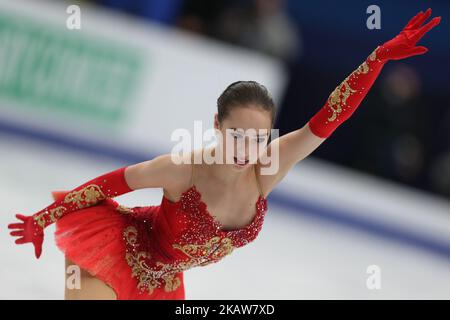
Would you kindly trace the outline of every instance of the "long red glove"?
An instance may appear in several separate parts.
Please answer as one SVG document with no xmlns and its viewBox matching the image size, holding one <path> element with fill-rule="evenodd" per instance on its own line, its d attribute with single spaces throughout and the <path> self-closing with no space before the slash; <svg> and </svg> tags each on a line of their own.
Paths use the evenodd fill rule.
<svg viewBox="0 0 450 320">
<path fill-rule="evenodd" d="M 323 138 L 327 138 L 333 133 L 335 129 L 350 117 L 367 94 L 387 61 L 392 60 L 398 60 L 425 53 L 429 50 L 422 46 L 414 46 L 427 32 L 440 23 L 441 17 L 436 17 L 423 26 L 422 25 L 431 15 L 430 7 L 425 13 L 421 12 L 411 19 L 402 31 L 393 39 L 376 48 L 360 66 L 343 81 L 331 94 L 324 105 L 308 122 L 311 132 L 317 136 Z"/>
<path fill-rule="evenodd" d="M 56 193 L 52 193 L 56 200 L 52 204 L 31 216 L 26 216 L 19 214 L 15 215 L 23 223 L 15 223 L 8 225 L 8 229 L 16 229 L 9 234 L 20 238 L 15 240 L 15 244 L 22 244 L 30 242 L 34 245 L 36 258 L 39 258 L 42 252 L 42 245 L 44 237 L 44 228 L 53 223 L 68 213 L 81 209 L 92 206 L 103 200 L 115 197 L 133 191 L 128 185 L 125 179 L 124 173 L 126 166 L 102 175 L 91 180 L 64 194 Z"/>
</svg>

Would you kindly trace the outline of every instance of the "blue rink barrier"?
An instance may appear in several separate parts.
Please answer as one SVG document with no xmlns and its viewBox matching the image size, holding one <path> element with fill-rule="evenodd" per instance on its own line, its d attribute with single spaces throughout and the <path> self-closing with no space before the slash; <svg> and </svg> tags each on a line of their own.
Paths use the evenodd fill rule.
<svg viewBox="0 0 450 320">
<path fill-rule="evenodd" d="M 348 227 L 383 239 L 393 241 L 435 254 L 443 259 L 450 260 L 450 244 L 438 239 L 419 234 L 415 231 L 388 224 L 378 220 L 360 216 L 355 211 L 332 208 L 323 204 L 303 198 L 299 195 L 294 197 L 283 193 L 274 189 L 268 197 L 269 203 L 269 211 L 271 205 L 275 205 L 285 210 L 311 218 L 318 219 Z M 84 140 L 71 137 L 61 134 L 57 134 L 48 133 L 35 129 L 26 128 L 4 120 L 0 118 L 0 134 L 11 135 L 25 139 L 28 141 L 31 139 L 53 145 L 59 148 L 65 148 L 95 156 L 110 158 L 124 164 L 136 163 L 148 160 L 153 158 L 161 153 L 149 153 L 145 154 L 133 152 L 124 151 L 122 147 L 109 147 Z M 378 217 L 377 213 L 373 212 L 372 217 Z"/>
</svg>

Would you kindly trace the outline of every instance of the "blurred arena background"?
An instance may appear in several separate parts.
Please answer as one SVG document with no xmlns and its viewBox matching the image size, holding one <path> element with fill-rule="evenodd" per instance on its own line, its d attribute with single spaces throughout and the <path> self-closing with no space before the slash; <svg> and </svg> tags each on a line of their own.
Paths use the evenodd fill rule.
<svg viewBox="0 0 450 320">
<path fill-rule="evenodd" d="M 16 246 L 6 227 L 17 213 L 32 214 L 51 203 L 50 191 L 70 189 L 116 167 L 150 159 L 172 149 L 171 133 L 179 127 L 194 131 L 194 120 L 202 120 L 205 130 L 212 126 L 217 97 L 228 84 L 237 80 L 255 80 L 266 85 L 274 96 L 279 107 L 275 127 L 280 129 L 280 135 L 300 127 L 324 104 L 330 92 L 380 44 L 395 36 L 414 14 L 429 7 L 444 20 L 421 42 L 431 50 L 426 55 L 388 64 L 367 97 L 354 115 L 307 159 L 301 162 L 269 196 L 269 209 L 264 226 L 257 240 L 218 263 L 185 272 L 186 298 L 195 299 L 450 299 L 450 50 L 449 35 L 450 3 L 446 1 L 378 1 L 382 19 L 381 30 L 368 30 L 366 25 L 368 1 L 226 0 L 109 0 L 87 1 L 0 0 L 0 196 L 2 203 L 0 218 L 0 299 L 62 299 L 64 290 L 64 258 L 53 243 L 54 225 L 48 229 L 41 260 L 35 260 L 32 245 Z M 162 191 L 148 189 L 121 196 L 116 199 L 126 205 L 149 205 L 161 202 Z M 74 4 L 81 8 L 81 30 L 66 28 L 67 7 Z M 380 272 L 381 288 L 372 290 L 367 285 L 372 265 Z"/>
</svg>

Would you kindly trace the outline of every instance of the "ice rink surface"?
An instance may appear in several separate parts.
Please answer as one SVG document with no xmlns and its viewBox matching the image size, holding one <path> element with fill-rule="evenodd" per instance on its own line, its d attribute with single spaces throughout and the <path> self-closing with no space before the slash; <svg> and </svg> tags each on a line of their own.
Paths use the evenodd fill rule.
<svg viewBox="0 0 450 320">
<path fill-rule="evenodd" d="M 47 228 L 42 257 L 36 261 L 31 244 L 16 246 L 7 228 L 17 213 L 31 215 L 52 203 L 51 191 L 72 189 L 102 174 L 132 163 L 131 159 L 149 160 L 174 145 L 171 136 L 176 130 L 184 128 L 196 138 L 192 120 L 199 120 L 204 128 L 211 128 L 217 97 L 229 84 L 239 79 L 251 79 L 265 84 L 276 100 L 282 99 L 289 75 L 281 62 L 256 52 L 156 24 L 82 1 L 82 32 L 67 29 L 67 3 L 58 1 L 14 0 L 0 2 L 0 23 L 3 27 L 0 57 L 0 92 L 0 260 L 0 299 L 64 299 L 65 267 L 64 257 L 55 246 L 53 235 L 54 225 Z M 268 210 L 263 227 L 257 239 L 216 263 L 185 271 L 186 299 L 450 299 L 450 201 L 320 161 L 313 154 L 295 167 L 268 197 Z M 115 198 L 120 203 L 129 207 L 161 204 L 162 190 L 146 188 Z M 381 287 L 371 290 L 366 284 L 376 275 Z M 373 267 L 380 272 L 368 274 Z"/>
<path fill-rule="evenodd" d="M 442 213 L 449 208 L 445 202 L 432 203 L 431 197 L 426 205 L 432 212 L 412 215 L 410 221 L 399 215 L 383 213 L 378 202 L 370 206 L 372 212 L 361 213 L 359 218 L 336 216 L 336 212 L 315 214 L 314 203 L 321 197 L 317 193 L 317 185 L 310 184 L 310 195 L 302 191 L 314 172 L 314 163 L 310 161 L 290 172 L 285 182 L 274 190 L 267 200 L 269 208 L 263 228 L 255 241 L 242 248 L 238 249 L 218 263 L 185 271 L 186 299 L 423 299 L 450 299 L 450 244 L 447 232 L 450 218 Z M 64 285 L 64 257 L 55 246 L 53 238 L 54 225 L 47 229 L 42 256 L 36 261 L 31 244 L 16 246 L 8 231 L 7 224 L 13 221 L 15 213 L 32 214 L 52 203 L 50 191 L 73 188 L 107 171 L 118 167 L 124 164 L 96 155 L 83 154 L 71 150 L 8 135 L 0 134 L 0 147 L 2 151 L 0 170 L 0 195 L 2 202 L 0 230 L 0 253 L 2 269 L 0 273 L 0 299 L 63 299 Z M 119 202 L 130 206 L 157 204 L 161 201 L 162 191 L 154 189 L 144 189 L 115 198 Z M 369 276 L 366 269 L 372 265 L 379 266 L 381 289 L 369 290 L 366 283 Z M 343 199 L 337 206 L 341 212 L 357 212 L 360 207 L 355 202 L 351 205 Z M 303 197 L 312 202 L 314 206 L 303 205 L 302 209 L 285 203 Z M 402 234 L 401 227 L 410 223 L 421 225 L 429 231 L 419 232 L 416 227 L 406 228 L 408 235 Z M 334 193 L 346 193 L 349 199 L 359 196 L 348 192 L 344 185 Z M 434 225 L 423 223 L 419 220 L 429 221 L 428 214 L 436 220 L 443 219 Z M 384 226 L 374 227 L 372 219 L 384 219 Z M 301 181 L 297 188 L 288 188 L 290 180 Z M 367 193 L 373 189 L 369 182 L 364 182 Z M 386 201 L 392 201 L 395 213 L 399 211 L 393 200 L 386 197 Z M 379 212 L 378 218 L 370 216 Z"/>
</svg>

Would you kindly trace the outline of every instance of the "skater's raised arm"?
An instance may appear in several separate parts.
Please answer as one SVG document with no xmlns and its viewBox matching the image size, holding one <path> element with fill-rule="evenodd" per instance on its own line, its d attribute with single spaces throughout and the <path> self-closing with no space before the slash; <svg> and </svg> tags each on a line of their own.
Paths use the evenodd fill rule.
<svg viewBox="0 0 450 320">
<path fill-rule="evenodd" d="M 171 186 L 183 172 L 180 166 L 174 163 L 171 154 L 164 154 L 147 161 L 131 165 L 126 169 L 125 176 L 127 183 L 132 189 L 155 188 L 160 188 L 171 189 Z"/>
<path fill-rule="evenodd" d="M 431 16 L 431 9 L 428 9 L 425 13 L 421 12 L 411 19 L 401 32 L 393 39 L 376 48 L 359 67 L 350 74 L 330 95 L 325 104 L 308 122 L 305 126 L 275 139 L 272 143 L 279 143 L 279 149 L 280 159 L 279 172 L 274 178 L 277 182 L 286 174 L 291 167 L 314 151 L 321 143 L 333 133 L 335 129 L 349 118 L 357 108 L 365 97 L 380 73 L 385 64 L 390 60 L 398 60 L 425 53 L 429 50 L 422 46 L 415 45 L 427 32 L 440 23 L 441 17 L 436 17 L 423 26 L 421 25 Z"/>
<path fill-rule="evenodd" d="M 44 229 L 51 224 L 62 217 L 74 211 L 95 205 L 101 201 L 109 198 L 113 198 L 132 191 L 138 189 L 154 187 L 165 187 L 169 182 L 174 180 L 170 173 L 174 170 L 165 170 L 171 165 L 170 156 L 162 155 L 151 160 L 128 166 L 125 166 L 94 178 L 70 191 L 59 192 L 53 193 L 56 200 L 50 205 L 31 216 L 25 216 L 17 213 L 16 217 L 22 222 L 10 224 L 8 228 L 13 230 L 10 234 L 19 238 L 15 241 L 16 244 L 33 243 L 36 257 L 39 258 L 41 254 L 44 234 Z"/>
</svg>

